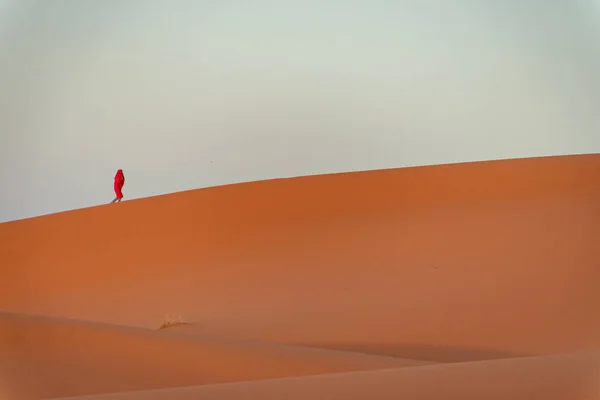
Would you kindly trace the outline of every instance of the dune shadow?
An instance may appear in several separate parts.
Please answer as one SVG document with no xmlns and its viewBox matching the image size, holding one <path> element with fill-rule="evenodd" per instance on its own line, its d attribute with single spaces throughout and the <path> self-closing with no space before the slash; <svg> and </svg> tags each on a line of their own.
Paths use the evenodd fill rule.
<svg viewBox="0 0 600 400">
<path fill-rule="evenodd" d="M 358 343 L 348 343 L 344 344 L 336 343 L 294 343 L 297 345 L 352 352 L 367 354 L 435 362 L 448 363 L 491 360 L 532 356 L 532 354 L 520 354 L 506 351 L 491 349 L 463 347 L 444 346 L 421 344 L 404 344 L 386 343 L 380 344 Z"/>
</svg>

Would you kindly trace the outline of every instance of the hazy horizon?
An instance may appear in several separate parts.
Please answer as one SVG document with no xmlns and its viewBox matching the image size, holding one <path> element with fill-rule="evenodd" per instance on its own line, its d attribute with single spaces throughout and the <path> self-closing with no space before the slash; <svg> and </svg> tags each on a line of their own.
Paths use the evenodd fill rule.
<svg viewBox="0 0 600 400">
<path fill-rule="evenodd" d="M 112 179 L 120 167 L 126 174 L 125 200 L 209 186 L 270 178 L 469 161 L 600 152 L 600 3 L 596 0 L 546 2 L 533 0 L 470 3 L 464 0 L 384 1 L 257 1 L 251 5 L 240 1 L 149 0 L 142 2 L 130 0 L 0 0 L 0 152 L 0 222 L 108 203 L 113 198 Z"/>
</svg>

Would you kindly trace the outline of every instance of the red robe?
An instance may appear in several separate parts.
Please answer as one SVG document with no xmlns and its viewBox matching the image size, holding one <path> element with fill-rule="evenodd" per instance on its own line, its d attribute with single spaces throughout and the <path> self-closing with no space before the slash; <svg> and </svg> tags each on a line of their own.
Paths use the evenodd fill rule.
<svg viewBox="0 0 600 400">
<path fill-rule="evenodd" d="M 124 175 L 122 169 L 119 169 L 116 174 L 114 180 L 114 190 L 116 195 L 118 199 L 122 199 L 123 197 L 122 190 L 123 184 L 124 186 L 125 180 Z"/>
</svg>

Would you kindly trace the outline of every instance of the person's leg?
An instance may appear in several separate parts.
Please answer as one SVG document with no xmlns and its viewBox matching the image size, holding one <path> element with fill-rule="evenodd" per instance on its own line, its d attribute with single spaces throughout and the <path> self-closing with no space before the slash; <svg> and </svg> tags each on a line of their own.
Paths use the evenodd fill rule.
<svg viewBox="0 0 600 400">
<path fill-rule="evenodd" d="M 116 202 L 120 202 L 123 196 L 122 194 L 121 187 L 115 183 L 114 189 L 116 196 L 114 200 L 113 199 L 113 203 Z"/>
</svg>

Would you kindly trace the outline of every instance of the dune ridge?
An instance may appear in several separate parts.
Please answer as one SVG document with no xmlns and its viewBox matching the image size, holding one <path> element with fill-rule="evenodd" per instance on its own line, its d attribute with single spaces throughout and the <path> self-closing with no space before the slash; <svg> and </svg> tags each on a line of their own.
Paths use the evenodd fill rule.
<svg viewBox="0 0 600 400">
<path fill-rule="evenodd" d="M 571 400 L 590 393 L 587 379 L 595 370 L 600 341 L 600 290 L 600 154 L 591 154 L 455 164 L 312 176 L 221 186 L 89 208 L 0 224 L 0 334 L 2 391 L 16 400 L 172 388 L 173 392 L 151 391 L 142 396 L 181 395 L 176 387 L 203 385 L 189 390 L 207 398 L 237 398 L 239 386 L 256 398 L 285 394 L 297 398 L 323 395 L 386 398 L 386 390 L 413 398 L 467 398 L 483 394 L 489 398 L 530 399 L 532 394 Z M 158 329 L 165 314 L 182 315 L 190 324 Z M 504 387 L 497 376 L 513 379 L 514 386 Z M 343 378 L 333 373 L 355 371 Z M 489 386 L 478 383 L 491 378 Z"/>
<path fill-rule="evenodd" d="M 175 332 L 194 337 L 208 335 L 241 340 L 250 340 L 259 342 L 288 344 L 294 346 L 318 348 L 356 353 L 394 357 L 436 363 L 461 362 L 466 361 L 526 357 L 525 353 L 512 353 L 491 348 L 464 347 L 415 343 L 381 342 L 375 343 L 371 342 L 361 343 L 345 342 L 341 340 L 328 342 L 324 341 L 310 341 L 309 336 L 314 334 L 304 327 L 303 320 L 299 317 L 295 324 L 283 323 L 256 323 L 240 321 L 233 323 L 220 323 L 212 320 L 209 324 L 201 323 L 188 323 L 175 325 L 165 328 L 164 331 Z M 326 331 L 322 325 L 312 329 L 322 336 Z M 337 327 L 336 332 L 343 330 Z"/>
<path fill-rule="evenodd" d="M 406 397 L 417 400 L 468 399 L 476 400 L 484 398 L 494 400 L 543 398 L 549 400 L 584 400 L 600 398 L 600 385 L 597 378 L 600 371 L 600 351 L 542 356 L 512 359 L 444 364 L 407 368 L 341 373 L 315 376 L 299 377 L 177 388 L 167 390 L 145 391 L 85 397 L 90 400 L 140 400 L 237 399 L 242 400 L 267 399 L 282 399 L 299 400 L 318 398 L 364 400 L 385 400 Z"/>
<path fill-rule="evenodd" d="M 0 353 L 4 355 L 0 361 L 0 374 L 13 382 L 13 389 L 21 393 L 24 398 L 44 398 L 81 395 L 115 391 L 125 391 L 148 388 L 161 388 L 304 375 L 429 364 L 428 362 L 297 347 L 281 344 L 231 340 L 207 335 L 186 336 L 175 333 L 163 334 L 153 330 L 27 315 L 0 312 Z M 32 374 L 39 377 L 31 383 Z"/>
</svg>

